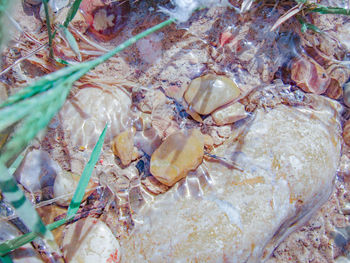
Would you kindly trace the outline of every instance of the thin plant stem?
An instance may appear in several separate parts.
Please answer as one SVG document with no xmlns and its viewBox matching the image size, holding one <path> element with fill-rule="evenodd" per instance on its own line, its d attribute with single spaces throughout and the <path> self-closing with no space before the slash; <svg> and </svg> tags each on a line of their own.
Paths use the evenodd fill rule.
<svg viewBox="0 0 350 263">
<path fill-rule="evenodd" d="M 51 29 L 50 17 L 48 5 L 48 0 L 43 0 L 44 10 L 45 10 L 46 22 L 48 34 L 49 42 L 49 47 L 50 57 L 53 58 L 53 50 L 52 43 L 53 37 Z"/>
</svg>

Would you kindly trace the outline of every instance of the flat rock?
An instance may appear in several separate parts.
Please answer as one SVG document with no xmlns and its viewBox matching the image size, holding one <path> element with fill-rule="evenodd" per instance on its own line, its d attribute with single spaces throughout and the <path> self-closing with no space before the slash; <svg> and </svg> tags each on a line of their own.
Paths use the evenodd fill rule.
<svg viewBox="0 0 350 263">
<path fill-rule="evenodd" d="M 232 101 L 240 95 L 240 91 L 235 83 L 230 79 L 226 77 L 222 76 L 217 76 L 213 74 L 209 74 L 204 76 L 194 79 L 190 84 L 184 95 L 186 101 L 197 113 L 202 114 L 208 114 L 220 107 L 231 101 Z"/>
<path fill-rule="evenodd" d="M 118 240 L 113 235 L 111 231 L 106 224 L 101 221 L 94 218 L 85 218 L 87 219 L 82 219 L 68 226 L 65 233 L 62 245 L 62 249 L 66 260 L 71 263 L 93 263 L 100 262 L 115 263 L 119 262 L 120 256 L 120 248 Z"/>
<path fill-rule="evenodd" d="M 181 179 L 186 176 L 189 171 L 196 169 L 201 162 L 204 152 L 204 144 L 201 133 L 196 129 L 188 131 L 186 135 L 182 132 L 177 132 L 169 136 L 152 155 L 150 167 L 151 174 L 158 180 L 167 186 L 171 186 Z"/>
<path fill-rule="evenodd" d="M 330 196 L 340 157 L 341 144 L 339 116 L 340 106 L 328 99 L 318 96 L 308 95 L 314 103 L 310 106 L 291 107 L 280 104 L 271 109 L 266 110 L 262 108 L 255 111 L 255 117 L 251 123 L 242 126 L 238 140 L 236 135 L 227 140 L 212 153 L 225 159 L 209 162 L 205 161 L 199 166 L 194 175 L 189 175 L 166 193 L 158 196 L 142 211 L 130 237 L 120 239 L 123 253 L 122 262 L 217 262 L 265 262 L 277 245 L 293 231 L 306 222 L 310 217 Z M 238 164 L 241 169 L 235 169 L 232 164 Z"/>
</svg>

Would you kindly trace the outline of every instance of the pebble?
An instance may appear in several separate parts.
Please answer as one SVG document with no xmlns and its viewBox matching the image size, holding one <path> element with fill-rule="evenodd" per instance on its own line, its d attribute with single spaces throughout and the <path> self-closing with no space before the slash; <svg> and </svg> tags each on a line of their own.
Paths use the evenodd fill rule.
<svg viewBox="0 0 350 263">
<path fill-rule="evenodd" d="M 344 86 L 343 90 L 344 96 L 344 102 L 346 106 L 350 107 L 350 82 L 347 82 Z"/>
<path fill-rule="evenodd" d="M 350 203 L 346 203 L 344 207 L 341 208 L 343 209 L 341 209 L 343 214 L 346 215 L 350 215 Z"/>
<path fill-rule="evenodd" d="M 50 205 L 39 206 L 36 210 L 41 218 L 44 224 L 47 225 L 52 223 L 62 218 L 64 218 L 67 212 L 67 207 L 64 207 L 53 204 L 48 204 Z M 51 231 L 57 244 L 60 245 L 63 237 L 63 234 L 64 226 L 61 226 Z"/>
<path fill-rule="evenodd" d="M 27 154 L 24 160 L 20 166 L 15 173 L 15 176 L 20 183 L 25 187 L 25 189 L 32 193 L 42 190 L 45 188 L 51 188 L 58 173 L 60 173 L 62 170 L 58 163 L 53 160 L 47 152 L 40 150 L 34 149 Z"/>
<path fill-rule="evenodd" d="M 194 79 L 190 84 L 184 95 L 186 102 L 197 112 L 204 115 L 209 114 L 218 108 L 235 99 L 240 95 L 240 91 L 236 84 L 230 79 L 226 77 L 222 76 L 217 76 L 213 74 L 210 74 Z"/>
<path fill-rule="evenodd" d="M 197 168 L 202 161 L 204 150 L 204 144 L 202 139 L 202 135 L 198 130 L 194 129 L 187 132 L 186 134 L 182 132 L 177 132 L 169 136 L 152 155 L 150 169 L 152 175 L 160 182 L 168 186 L 172 186 L 178 181 L 186 176 L 189 171 Z"/>
<path fill-rule="evenodd" d="M 161 143 L 161 139 L 156 130 L 152 127 L 150 127 L 140 132 L 136 132 L 134 139 L 135 141 L 135 146 L 139 149 L 144 152 L 148 155 L 151 156 L 156 149 L 158 148 Z"/>
<path fill-rule="evenodd" d="M 328 87 L 326 91 L 326 96 L 328 96 L 328 97 L 336 100 L 341 98 L 343 95 L 343 90 L 338 81 L 332 78 Z"/>
<path fill-rule="evenodd" d="M 224 125 L 236 122 L 237 121 L 245 118 L 249 115 L 248 114 L 245 110 L 245 109 L 244 105 L 238 102 L 231 104 L 217 110 L 211 114 L 213 119 L 217 125 Z"/>
<path fill-rule="evenodd" d="M 103 221 L 93 218 L 85 218 L 87 219 L 82 219 L 70 225 L 66 229 L 62 244 L 62 248 L 64 256 L 67 262 L 74 263 L 94 263 L 98 262 L 115 263 L 119 262 L 120 258 L 120 246 L 118 241 L 114 236 L 112 232 Z"/>
<path fill-rule="evenodd" d="M 110 126 L 107 130 L 105 139 L 106 143 L 111 142 L 113 138 L 126 129 L 130 120 L 130 114 L 131 98 L 121 89 L 112 85 L 109 89 L 105 88 L 85 88 L 81 89 L 70 99 L 66 101 L 59 114 L 63 129 L 65 133 L 65 139 L 68 143 L 69 148 L 79 146 L 77 147 L 84 146 L 88 151 L 92 150 L 96 143 L 106 124 L 110 122 Z M 74 155 L 74 151 L 70 151 L 70 155 Z"/>
<path fill-rule="evenodd" d="M 350 146 L 350 120 L 347 120 L 344 125 L 343 130 L 343 138 L 345 143 L 349 146 Z"/>
<path fill-rule="evenodd" d="M 317 94 L 321 94 L 325 92 L 327 88 L 330 83 L 330 79 L 325 69 L 310 57 L 302 56 L 294 61 L 291 72 L 291 79 L 296 82 L 297 86 L 306 92 Z"/>
<path fill-rule="evenodd" d="M 121 133 L 114 138 L 112 144 L 112 150 L 115 155 L 120 158 L 121 161 L 124 166 L 126 166 L 130 164 L 133 158 L 134 148 L 134 139 L 135 129 L 131 130 L 127 130 Z"/>
<path fill-rule="evenodd" d="M 69 206 L 71 200 L 78 184 L 80 177 L 81 176 L 66 171 L 62 171 L 57 174 L 54 184 L 53 191 L 54 198 L 58 199 L 54 201 L 59 205 L 64 206 Z M 90 181 L 86 189 L 90 189 L 94 187 L 96 185 L 91 181 Z M 92 191 L 93 190 L 88 190 L 85 195 L 83 199 L 83 201 L 85 200 Z"/>
</svg>

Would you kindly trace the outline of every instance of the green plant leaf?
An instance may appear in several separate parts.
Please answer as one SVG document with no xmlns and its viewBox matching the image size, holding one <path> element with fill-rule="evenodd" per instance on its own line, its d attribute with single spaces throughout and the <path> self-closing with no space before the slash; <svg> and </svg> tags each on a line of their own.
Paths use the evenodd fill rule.
<svg viewBox="0 0 350 263">
<path fill-rule="evenodd" d="M 318 28 L 318 27 L 310 23 L 308 23 L 303 19 L 299 16 L 298 15 L 297 19 L 301 25 L 301 32 L 305 33 L 308 29 L 309 29 L 317 33 L 323 33 L 323 31 Z"/>
<path fill-rule="evenodd" d="M 68 83 L 62 83 L 62 84 L 49 91 L 48 94 L 43 95 L 51 95 L 46 98 L 46 103 L 41 103 L 43 104 L 36 106 L 39 108 L 35 111 L 27 112 L 27 114 L 20 125 L 15 131 L 11 138 L 5 145 L 2 150 L 2 153 L 0 157 L 0 161 L 4 164 L 8 164 L 15 157 L 25 149 L 30 142 L 37 134 L 40 131 L 46 127 L 56 113 L 57 113 L 64 103 L 69 92 L 71 87 Z M 18 104 L 12 106 L 11 108 L 18 108 Z M 29 99 L 24 102 L 29 102 L 33 99 Z M 35 108 L 35 103 L 31 105 Z M 15 110 L 12 112 L 16 112 Z"/>
<path fill-rule="evenodd" d="M 21 163 L 25 155 L 25 152 L 22 152 L 11 165 L 8 169 L 10 175 L 12 176 L 15 172 Z"/>
<path fill-rule="evenodd" d="M 80 78 L 93 68 L 107 60 L 119 52 L 130 46 L 140 39 L 174 22 L 176 20 L 171 18 L 152 27 L 129 39 L 107 53 L 93 60 L 69 66 L 47 75 L 11 97 L 0 106 L 0 124 L 2 119 L 3 126 L 9 125 L 10 122 L 14 124 L 19 122 L 19 125 L 12 137 L 5 145 L 3 149 L 4 150 L 0 157 L 0 167 L 2 166 L 0 173 L 0 179 L 2 183 L 0 187 L 11 192 L 22 193 L 17 191 L 18 187 L 14 181 L 12 176 L 9 175 L 4 163 L 9 164 L 28 144 L 36 135 L 39 131 L 46 127 L 50 120 L 59 110 L 65 101 L 68 94 L 74 82 Z M 38 235 L 38 231 L 34 231 L 0 244 L 0 257 L 13 250 L 35 239 Z M 87 175 L 82 176 L 82 184 L 86 185 L 87 176 L 90 177 L 89 173 L 94 166 L 93 160 L 97 160 L 99 155 L 98 149 L 102 148 L 104 133 L 102 138 L 101 136 L 92 154 L 89 166 L 84 171 Z M 79 210 L 82 187 L 79 187 L 79 192 L 73 196 L 74 201 L 70 206 L 68 218 L 73 218 L 75 213 Z M 48 225 L 49 230 L 65 223 L 66 219 Z M 20 218 L 26 210 L 22 205 Z M 4 121 L 8 116 L 12 116 L 9 122 Z M 23 111 L 19 108 L 23 106 L 27 107 Z M 14 117 L 20 112 L 21 117 Z M 32 214 L 29 209 L 26 214 Z M 1 176 L 2 169 L 5 176 Z M 24 223 L 27 223 L 25 216 Z M 30 204 L 28 200 L 26 204 Z"/>
<path fill-rule="evenodd" d="M 6 255 L 2 257 L 1 256 L 0 261 L 3 263 L 13 263 L 12 259 L 11 259 L 10 255 Z"/>
<path fill-rule="evenodd" d="M 78 184 L 77 188 L 75 192 L 68 208 L 67 217 L 66 215 L 67 220 L 73 219 L 75 215 L 79 208 L 83 198 L 87 186 L 91 176 L 93 170 L 98 160 L 103 144 L 107 128 L 107 123 L 98 141 L 95 146 L 93 150 L 89 160 L 85 167 Z"/>
<path fill-rule="evenodd" d="M 80 62 L 82 59 L 80 52 L 80 50 L 75 38 L 74 37 L 67 28 L 61 25 L 59 31 L 60 29 L 61 34 L 63 37 L 65 39 L 72 50 L 77 57 Z"/>
<path fill-rule="evenodd" d="M 315 8 L 310 9 L 311 12 L 317 12 L 321 14 L 335 14 L 346 15 L 350 15 L 350 10 L 345 8 L 335 7 L 324 6 L 317 4 L 317 7 Z"/>
<path fill-rule="evenodd" d="M 70 220 L 74 218 L 81 204 L 84 195 L 93 170 L 95 165 L 98 160 L 104 141 L 107 129 L 107 125 L 106 125 L 97 142 L 92 152 L 89 160 L 85 167 L 78 184 L 71 202 L 69 206 L 67 214 L 65 218 L 58 221 L 52 223 L 46 226 L 49 231 L 53 230 L 64 224 Z M 19 248 L 27 243 L 32 242 L 38 235 L 34 232 L 30 232 L 18 237 L 0 244 L 0 256 L 4 255 L 15 249 Z"/>
<path fill-rule="evenodd" d="M 48 2 L 50 0 L 42 0 L 44 7 L 45 14 L 46 20 L 47 29 L 48 33 L 49 43 L 50 57 L 53 58 L 53 53 L 52 42 L 54 35 L 52 34 L 51 27 L 50 15 L 49 11 Z"/>
<path fill-rule="evenodd" d="M 0 187 L 3 195 L 6 201 L 10 203 L 16 210 L 16 213 L 19 217 L 33 233 L 39 236 L 46 237 L 48 240 L 53 241 L 53 237 L 50 231 L 46 229 L 46 227 L 43 223 L 40 217 L 30 202 L 26 198 L 23 192 L 19 189 L 15 180 L 9 173 L 7 169 L 4 164 L 0 162 Z M 2 248 L 0 248 L 0 256 L 4 255 Z M 7 251 L 5 254 L 9 252 Z"/>
<path fill-rule="evenodd" d="M 63 25 L 63 26 L 67 28 L 69 24 L 73 19 L 77 12 L 78 12 L 80 4 L 81 4 L 82 0 L 75 0 L 73 4 L 69 10 L 65 21 Z"/>
</svg>

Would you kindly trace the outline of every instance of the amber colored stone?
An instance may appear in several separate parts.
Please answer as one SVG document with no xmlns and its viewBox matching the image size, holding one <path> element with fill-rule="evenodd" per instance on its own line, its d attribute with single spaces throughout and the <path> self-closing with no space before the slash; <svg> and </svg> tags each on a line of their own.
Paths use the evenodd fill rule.
<svg viewBox="0 0 350 263">
<path fill-rule="evenodd" d="M 226 77 L 222 76 L 217 76 L 213 74 L 209 74 L 204 76 L 194 79 L 190 84 L 184 95 L 186 101 L 197 113 L 202 114 L 208 114 L 212 112 L 218 108 L 236 99 L 240 95 L 240 91 L 236 84 L 230 79 Z"/>
<path fill-rule="evenodd" d="M 128 130 L 121 133 L 115 137 L 112 143 L 112 150 L 115 155 L 120 158 L 121 161 L 124 166 L 129 165 L 133 158 L 134 148 L 134 130 Z"/>
<path fill-rule="evenodd" d="M 194 129 L 187 132 L 187 134 L 181 132 L 177 132 L 169 136 L 152 155 L 150 170 L 153 176 L 162 183 L 168 186 L 172 186 L 178 181 L 186 176 L 189 171 L 197 168 L 202 161 L 204 150 L 204 144 L 202 135 L 199 131 Z"/>
</svg>

